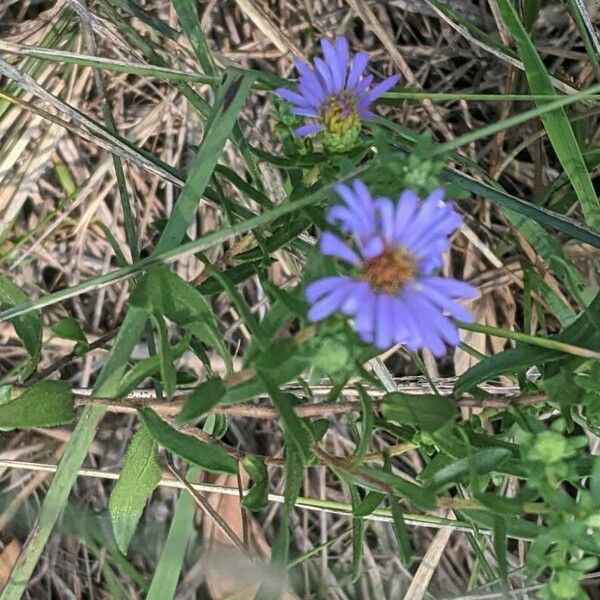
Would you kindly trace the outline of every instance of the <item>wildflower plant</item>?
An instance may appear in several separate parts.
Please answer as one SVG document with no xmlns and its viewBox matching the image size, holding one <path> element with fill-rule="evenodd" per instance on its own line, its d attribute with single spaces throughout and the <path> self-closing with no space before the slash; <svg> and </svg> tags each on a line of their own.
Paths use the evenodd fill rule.
<svg viewBox="0 0 600 600">
<path fill-rule="evenodd" d="M 294 64 L 299 74 L 297 90 L 293 91 L 286 88 L 278 88 L 275 93 L 292 104 L 291 113 L 307 118 L 308 122 L 294 130 L 298 136 L 318 134 L 326 148 L 333 151 L 344 151 L 353 147 L 358 139 L 363 121 L 372 119 L 373 115 L 370 109 L 371 104 L 400 80 L 398 75 L 389 76 L 375 85 L 373 75 L 365 73 L 369 58 L 365 52 L 350 53 L 348 42 L 345 36 L 339 36 L 332 42 L 326 39 L 320 40 L 323 58 L 315 57 L 312 67 L 300 59 L 295 59 Z"/>
<path fill-rule="evenodd" d="M 351 239 L 352 247 L 329 230 L 322 234 L 319 247 L 323 254 L 335 257 L 355 268 L 351 274 L 323 278 L 313 282 L 306 288 L 306 297 L 311 306 L 307 317 L 316 322 L 338 310 L 352 318 L 359 338 L 384 350 L 395 343 L 404 345 L 413 352 L 427 347 L 435 356 L 444 355 L 447 345 L 456 346 L 459 341 L 457 329 L 446 315 L 466 321 L 473 320 L 469 311 L 455 301 L 459 298 L 474 298 L 478 291 L 471 286 L 455 279 L 439 277 L 434 273 L 442 267 L 442 254 L 449 249 L 449 236 L 461 223 L 460 217 L 450 204 L 443 202 L 443 190 L 436 189 L 422 202 L 412 190 L 403 191 L 396 203 L 384 196 L 373 198 L 362 180 L 355 180 L 350 187 L 340 183 L 334 188 L 344 203 L 336 205 L 328 211 L 328 221 L 339 226 L 340 230 Z"/>
<path fill-rule="evenodd" d="M 45 588 L 26 589 L 43 548 L 68 504 L 73 485 L 94 499 L 95 520 L 106 509 L 106 524 L 81 534 L 86 557 L 102 550 L 104 568 L 93 579 L 115 587 L 96 596 L 175 598 L 187 561 L 207 546 L 194 529 L 194 499 L 244 563 L 227 582 L 239 587 L 219 595 L 279 599 L 288 585 L 297 597 L 314 597 L 333 584 L 349 599 L 377 588 L 378 597 L 402 597 L 406 572 L 426 553 L 420 528 L 452 528 L 466 575 L 459 595 L 500 597 L 533 584 L 547 600 L 580 600 L 600 556 L 600 297 L 595 249 L 600 248 L 600 208 L 592 178 L 599 164 L 595 149 L 597 89 L 562 93 L 567 85 L 540 60 L 534 43 L 538 2 L 527 2 L 523 20 L 510 0 L 499 0 L 490 24 L 502 20 L 524 70 L 534 108 L 505 112 L 513 97 L 494 93 L 491 72 L 481 110 L 470 111 L 472 94 L 438 96 L 430 90 L 449 81 L 446 62 L 419 71 L 424 90 L 398 89 L 399 75 L 380 78 L 385 69 L 358 48 L 359 16 L 335 24 L 349 34 L 321 38 L 309 62 L 296 58 L 297 81 L 215 59 L 190 0 L 171 3 L 179 23 L 166 23 L 142 1 L 61 6 L 57 30 L 38 39 L 51 44 L 55 33 L 77 35 L 83 15 L 99 10 L 98 27 L 47 52 L 10 43 L 0 59 L 0 73 L 12 83 L 2 94 L 2 131 L 37 136 L 46 115 L 52 116 L 50 131 L 70 125 L 19 166 L 17 156 L 31 141 L 13 140 L 0 151 L 2 166 L 18 165 L 5 190 L 36 187 L 26 171 L 48 152 L 50 176 L 42 172 L 34 203 L 20 192 L 2 217 L 0 300 L 5 369 L 0 390 L 0 444 L 34 439 L 40 427 L 74 426 L 58 465 L 37 465 L 55 473 L 44 501 L 25 506 L 23 523 L 40 516 L 0 598 L 44 597 Z M 145 512 L 157 485 L 179 488 L 169 532 L 151 521 L 166 511 L 164 502 Z M 227 490 L 235 501 L 242 485 L 243 523 L 236 532 L 227 516 L 210 510 L 214 496 Z M 30 448 L 7 447 L 0 470 L 51 461 L 35 440 L 27 463 L 10 460 Z M 262 526 L 273 543 L 270 567 L 251 553 Z M 530 133 L 513 129 L 539 118 L 546 139 L 529 152 Z M 106 52 L 105 33 L 118 60 L 66 52 L 82 44 Z M 94 487 L 86 490 L 90 469 L 81 470 L 98 427 Z M 103 102 L 100 110 L 69 106 L 78 88 Z M 249 134 L 248 123 L 264 110 L 264 101 L 278 101 L 271 119 Z M 33 80 L 42 73 L 47 87 L 67 80 L 76 82 L 61 99 Z M 151 120 L 171 97 L 174 114 L 185 105 L 185 119 Z M 85 206 L 79 229 L 93 223 L 93 235 L 64 235 Z M 306 511 L 305 539 L 290 535 L 298 510 Z M 589 65 L 575 71 L 581 82 L 600 72 L 594 53 Z M 192 146 L 183 128 L 196 118 L 203 138 Z M 327 511 L 335 532 L 318 530 L 318 511 Z M 100 183 L 107 193 L 87 205 L 83 195 Z M 184 71 L 172 58 L 198 59 L 197 69 Z M 390 113 L 378 118 L 377 102 L 385 94 Z M 314 569 L 317 551 L 337 556 Z M 125 81 L 130 88 L 116 103 L 111 96 Z M 68 156 L 94 148 L 72 168 Z M 193 149 L 193 160 L 170 165 L 166 159 L 186 156 Z M 281 500 L 277 517 L 260 512 Z M 113 105 L 127 117 L 125 124 L 109 114 Z M 319 468 L 320 498 L 314 495 L 315 466 Z M 469 59 L 469 74 L 479 60 L 479 47 Z M 465 25 L 447 6 L 444 18 Z M 37 101 L 53 104 L 53 113 L 37 109 Z M 70 532 L 88 520 L 69 519 Z M 389 575 L 367 580 L 377 567 Z M 582 27 L 585 50 L 594 49 Z M 372 545 L 367 566 L 361 554 Z M 109 460 L 101 451 L 111 442 Z"/>
</svg>

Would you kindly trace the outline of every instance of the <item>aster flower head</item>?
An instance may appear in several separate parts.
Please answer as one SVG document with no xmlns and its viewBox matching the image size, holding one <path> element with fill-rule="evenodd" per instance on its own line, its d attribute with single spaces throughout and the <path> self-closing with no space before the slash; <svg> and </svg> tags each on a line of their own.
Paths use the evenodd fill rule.
<svg viewBox="0 0 600 600">
<path fill-rule="evenodd" d="M 341 151 L 351 148 L 358 138 L 361 127 L 361 120 L 370 120 L 374 114 L 368 109 L 371 103 L 398 82 L 400 76 L 390 76 L 371 88 L 374 76 L 364 74 L 368 61 L 368 55 L 362 51 L 353 55 L 349 53 L 347 38 L 339 36 L 332 43 L 325 39 L 321 40 L 323 58 L 315 58 L 311 67 L 298 58 L 293 61 L 299 75 L 297 92 L 284 88 L 279 88 L 275 91 L 279 96 L 293 105 L 291 113 L 309 118 L 310 122 L 296 129 L 295 133 L 300 136 L 321 132 L 323 143 L 331 149 Z"/>
<path fill-rule="evenodd" d="M 395 343 L 403 344 L 412 351 L 427 348 L 437 357 L 446 353 L 446 345 L 455 346 L 460 342 L 457 329 L 451 318 L 472 321 L 471 313 L 455 301 L 460 298 L 472 298 L 478 296 L 475 288 L 459 280 L 440 277 L 434 273 L 442 266 L 442 255 L 450 247 L 449 236 L 461 224 L 461 219 L 451 204 L 443 201 L 443 191 L 437 188 L 422 202 L 412 190 L 404 190 L 396 203 L 386 197 L 373 198 L 363 182 L 355 179 L 350 187 L 339 183 L 335 189 L 343 202 L 330 209 L 327 219 L 349 237 L 350 244 L 328 230 L 320 238 L 320 252 L 339 259 L 355 268 L 353 274 L 318 279 L 307 287 L 305 294 L 310 306 L 308 320 L 318 321 L 337 311 L 353 319 L 353 324 L 361 340 L 385 349 Z"/>
</svg>

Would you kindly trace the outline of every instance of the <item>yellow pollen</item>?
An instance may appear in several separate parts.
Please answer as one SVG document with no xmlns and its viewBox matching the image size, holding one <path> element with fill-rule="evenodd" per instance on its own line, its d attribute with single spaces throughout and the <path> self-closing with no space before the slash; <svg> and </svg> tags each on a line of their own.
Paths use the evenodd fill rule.
<svg viewBox="0 0 600 600">
<path fill-rule="evenodd" d="M 346 133 L 353 128 L 359 123 L 359 116 L 356 110 L 355 99 L 343 92 L 342 94 L 328 98 L 321 109 L 321 120 L 326 130 L 330 133 L 342 135 Z"/>
<path fill-rule="evenodd" d="M 374 290 L 389 293 L 395 293 L 407 281 L 413 278 L 416 273 L 416 267 L 414 261 L 403 249 L 395 248 L 386 248 L 381 254 L 371 259 L 367 260 L 363 263 L 363 276 Z"/>
</svg>

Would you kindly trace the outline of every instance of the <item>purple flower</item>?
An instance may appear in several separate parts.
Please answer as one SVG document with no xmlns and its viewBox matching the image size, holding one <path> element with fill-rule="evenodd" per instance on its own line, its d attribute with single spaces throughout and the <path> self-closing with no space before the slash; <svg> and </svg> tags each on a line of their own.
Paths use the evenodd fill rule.
<svg viewBox="0 0 600 600">
<path fill-rule="evenodd" d="M 368 62 L 368 54 L 360 52 L 353 55 L 349 54 L 347 38 L 340 36 L 332 43 L 325 39 L 320 40 L 324 59 L 316 58 L 312 67 L 298 59 L 293 60 L 299 74 L 298 92 L 279 87 L 275 92 L 293 105 L 291 113 L 309 118 L 310 122 L 296 129 L 295 133 L 300 136 L 322 132 L 325 145 L 339 149 L 351 147 L 358 137 L 361 125 L 361 119 L 368 120 L 374 116 L 369 109 L 371 103 L 398 82 L 399 76 L 390 76 L 371 88 L 373 75 L 363 75 Z"/>
<path fill-rule="evenodd" d="M 373 198 L 362 181 L 354 180 L 351 187 L 339 183 L 335 189 L 343 202 L 330 209 L 326 218 L 350 237 L 352 244 L 348 244 L 331 232 L 324 232 L 319 240 L 322 254 L 333 256 L 353 266 L 355 271 L 353 275 L 326 277 L 313 282 L 306 288 L 306 298 L 311 306 L 308 315 L 310 321 L 320 321 L 337 310 L 351 318 L 360 339 L 384 349 L 398 342 L 413 351 L 427 347 L 436 357 L 446 353 L 445 343 L 455 347 L 459 342 L 457 328 L 449 317 L 471 322 L 472 315 L 455 300 L 462 298 L 472 298 L 478 295 L 477 289 L 463 282 L 435 275 L 435 271 L 442 266 L 442 254 L 450 247 L 449 236 L 461 224 L 461 219 L 451 204 L 443 202 L 443 190 L 437 188 L 422 202 L 412 190 L 404 190 L 396 203 L 386 197 Z"/>
</svg>

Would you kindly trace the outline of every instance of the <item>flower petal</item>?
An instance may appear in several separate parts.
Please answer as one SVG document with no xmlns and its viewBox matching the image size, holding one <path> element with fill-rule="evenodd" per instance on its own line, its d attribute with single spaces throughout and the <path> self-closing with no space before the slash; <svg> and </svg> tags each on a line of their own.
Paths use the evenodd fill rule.
<svg viewBox="0 0 600 600">
<path fill-rule="evenodd" d="M 372 102 L 375 100 L 395 85 L 399 81 L 400 77 L 399 75 L 393 75 L 385 79 L 372 88 L 367 94 L 370 102 Z"/>
<path fill-rule="evenodd" d="M 346 84 L 346 88 L 352 91 L 356 86 L 367 65 L 369 57 L 365 52 L 359 52 L 354 55 L 351 63 Z"/>
<path fill-rule="evenodd" d="M 337 36 L 335 43 L 335 48 L 337 59 L 343 75 L 341 83 L 342 89 L 346 84 L 346 77 L 348 70 L 348 42 L 346 36 Z"/>
<path fill-rule="evenodd" d="M 344 299 L 346 291 L 344 286 L 339 286 L 337 289 L 326 295 L 320 300 L 311 306 L 307 314 L 308 321 L 319 321 L 329 316 L 339 308 Z"/>
<path fill-rule="evenodd" d="M 297 136 L 304 136 L 313 134 L 319 131 L 323 128 L 321 124 L 306 124 L 295 129 L 294 132 Z"/>
<path fill-rule="evenodd" d="M 344 71 L 345 65 L 339 63 L 336 51 L 332 44 L 326 39 L 321 39 L 321 46 L 325 60 L 331 74 L 331 78 L 333 85 L 332 92 L 339 93 L 342 89 L 343 85 Z"/>
<path fill-rule="evenodd" d="M 290 111 L 292 114 L 309 117 L 318 117 L 318 112 L 313 108 L 293 107 Z"/>
<path fill-rule="evenodd" d="M 333 256 L 356 266 L 359 266 L 360 260 L 357 254 L 344 242 L 331 232 L 324 232 L 321 237 L 320 244 L 320 250 L 322 254 Z"/>
<path fill-rule="evenodd" d="M 349 279 L 341 276 L 331 276 L 315 280 L 308 285 L 305 291 L 305 299 L 311 304 L 315 303 L 318 299 L 336 289 L 343 283 Z"/>
<path fill-rule="evenodd" d="M 348 293 L 346 298 L 340 308 L 341 312 L 348 316 L 354 316 L 360 309 L 371 293 L 372 293 L 368 285 L 365 281 L 356 280 L 352 280 L 352 286 L 348 288 Z"/>
<path fill-rule="evenodd" d="M 357 310 L 354 322 L 355 329 L 362 340 L 368 343 L 372 343 L 375 324 L 375 313 L 376 297 L 370 289 L 362 305 Z"/>
<path fill-rule="evenodd" d="M 418 196 L 411 190 L 404 190 L 399 198 L 396 206 L 396 210 L 394 228 L 394 234 L 393 238 L 395 243 L 403 244 L 404 235 L 412 220 L 419 201 Z"/>
<path fill-rule="evenodd" d="M 299 93 L 293 91 L 286 88 L 277 88 L 275 91 L 280 97 L 289 102 L 300 107 L 308 108 L 313 107 L 318 108 L 318 104 Z"/>
<path fill-rule="evenodd" d="M 380 228 L 384 239 L 387 243 L 392 243 L 394 235 L 394 226 L 395 208 L 391 200 L 386 197 L 379 197 L 375 199 L 375 204 L 379 213 Z"/>
<path fill-rule="evenodd" d="M 375 334 L 375 344 L 378 348 L 385 349 L 389 348 L 393 341 L 394 334 L 392 326 L 393 322 L 393 313 L 394 309 L 391 297 L 387 294 L 378 294 L 376 297 L 376 311 Z"/>
<path fill-rule="evenodd" d="M 316 71 L 319 76 L 324 88 L 327 90 L 328 94 L 334 94 L 336 90 L 331 70 L 328 64 L 326 64 L 323 60 L 319 58 L 315 58 L 314 63 Z"/>
</svg>

